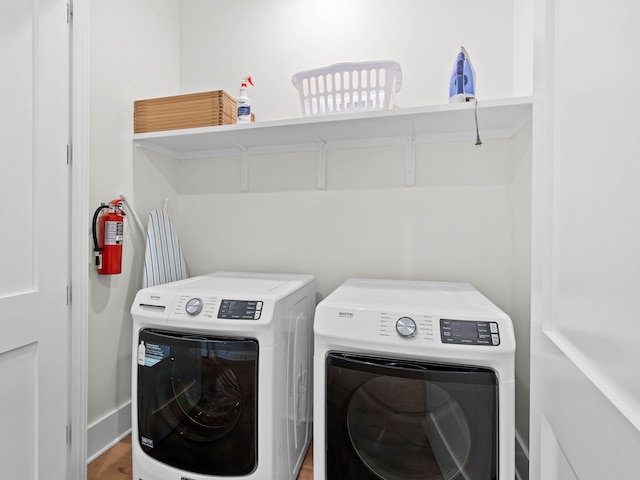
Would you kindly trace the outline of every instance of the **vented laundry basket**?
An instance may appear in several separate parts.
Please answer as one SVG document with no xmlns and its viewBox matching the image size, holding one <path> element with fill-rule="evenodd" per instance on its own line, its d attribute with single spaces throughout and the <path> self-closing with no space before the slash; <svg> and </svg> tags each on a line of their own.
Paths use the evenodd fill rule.
<svg viewBox="0 0 640 480">
<path fill-rule="evenodd" d="M 299 93 L 303 116 L 310 116 L 387 109 L 393 107 L 393 100 L 395 95 L 400 89 L 402 82 L 401 66 L 396 61 L 379 61 L 373 62 L 340 63 L 321 68 L 296 73 L 291 80 Z"/>
</svg>

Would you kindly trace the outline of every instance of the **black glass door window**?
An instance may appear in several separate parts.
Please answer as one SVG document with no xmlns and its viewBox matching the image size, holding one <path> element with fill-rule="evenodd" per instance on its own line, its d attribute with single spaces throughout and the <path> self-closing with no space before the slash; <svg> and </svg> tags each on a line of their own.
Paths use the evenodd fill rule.
<svg viewBox="0 0 640 480">
<path fill-rule="evenodd" d="M 362 480 L 497 480 L 498 444 L 498 429 L 497 420 L 498 396 L 497 375 L 488 369 L 335 353 L 329 353 L 326 362 L 326 466 L 327 480 L 357 479 Z"/>
<path fill-rule="evenodd" d="M 138 417 L 138 440 L 144 452 L 159 461 L 185 471 L 210 475 L 247 475 L 257 467 L 257 419 L 258 343 L 255 339 L 222 338 L 213 336 L 198 336 L 148 329 L 139 332 L 137 409 Z"/>
</svg>

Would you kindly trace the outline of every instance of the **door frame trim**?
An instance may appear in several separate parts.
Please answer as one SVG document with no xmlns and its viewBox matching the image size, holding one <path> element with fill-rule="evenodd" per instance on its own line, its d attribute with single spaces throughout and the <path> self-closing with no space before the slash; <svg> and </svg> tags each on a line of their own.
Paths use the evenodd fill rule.
<svg viewBox="0 0 640 480">
<path fill-rule="evenodd" d="M 70 207 L 71 229 L 71 260 L 70 271 L 72 290 L 71 315 L 70 390 L 69 418 L 71 425 L 71 439 L 69 447 L 68 470 L 69 478 L 73 480 L 85 480 L 87 459 L 88 365 L 88 277 L 89 250 L 87 233 L 89 229 L 88 201 L 89 197 L 89 60 L 89 0 L 68 0 L 72 12 L 71 31 L 71 142 L 72 147 L 71 176 L 71 203 Z"/>
</svg>

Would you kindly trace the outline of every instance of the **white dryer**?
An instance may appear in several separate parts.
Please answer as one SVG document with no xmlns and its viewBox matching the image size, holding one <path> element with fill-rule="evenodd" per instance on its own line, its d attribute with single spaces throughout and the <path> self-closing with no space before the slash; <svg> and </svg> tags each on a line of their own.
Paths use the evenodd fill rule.
<svg viewBox="0 0 640 480">
<path fill-rule="evenodd" d="M 515 475 L 514 440 L 514 363 L 515 339 L 511 319 L 469 284 L 409 281 L 350 279 L 317 305 L 314 326 L 314 479 L 319 480 L 357 479 L 362 480 L 513 480 Z"/>
<path fill-rule="evenodd" d="M 315 304 L 315 278 L 309 275 L 296 275 L 219 272 L 141 290 L 136 296 L 131 309 L 133 321 L 132 409 L 132 455 L 134 480 L 212 480 L 232 478 L 252 480 L 295 479 L 311 440 L 312 403 L 311 391 L 312 357 L 312 328 Z"/>
</svg>

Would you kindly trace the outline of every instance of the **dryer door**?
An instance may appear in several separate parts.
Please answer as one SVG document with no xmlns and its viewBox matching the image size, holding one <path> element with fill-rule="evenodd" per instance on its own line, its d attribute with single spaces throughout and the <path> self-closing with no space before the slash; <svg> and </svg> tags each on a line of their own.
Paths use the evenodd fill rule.
<svg viewBox="0 0 640 480">
<path fill-rule="evenodd" d="M 139 334 L 137 393 L 138 440 L 143 451 L 161 462 L 189 472 L 212 475 L 247 475 L 257 467 L 257 408 L 258 344 L 257 340 L 188 335 L 173 332 L 144 329 Z"/>
<path fill-rule="evenodd" d="M 461 366 L 335 353 L 329 353 L 326 362 L 326 418 L 331 419 L 326 426 L 326 464 L 327 480 L 350 478 L 365 480 L 461 480 L 476 479 L 491 480 L 497 478 L 498 447 L 497 402 L 498 396 L 497 377 L 492 370 Z"/>
</svg>

